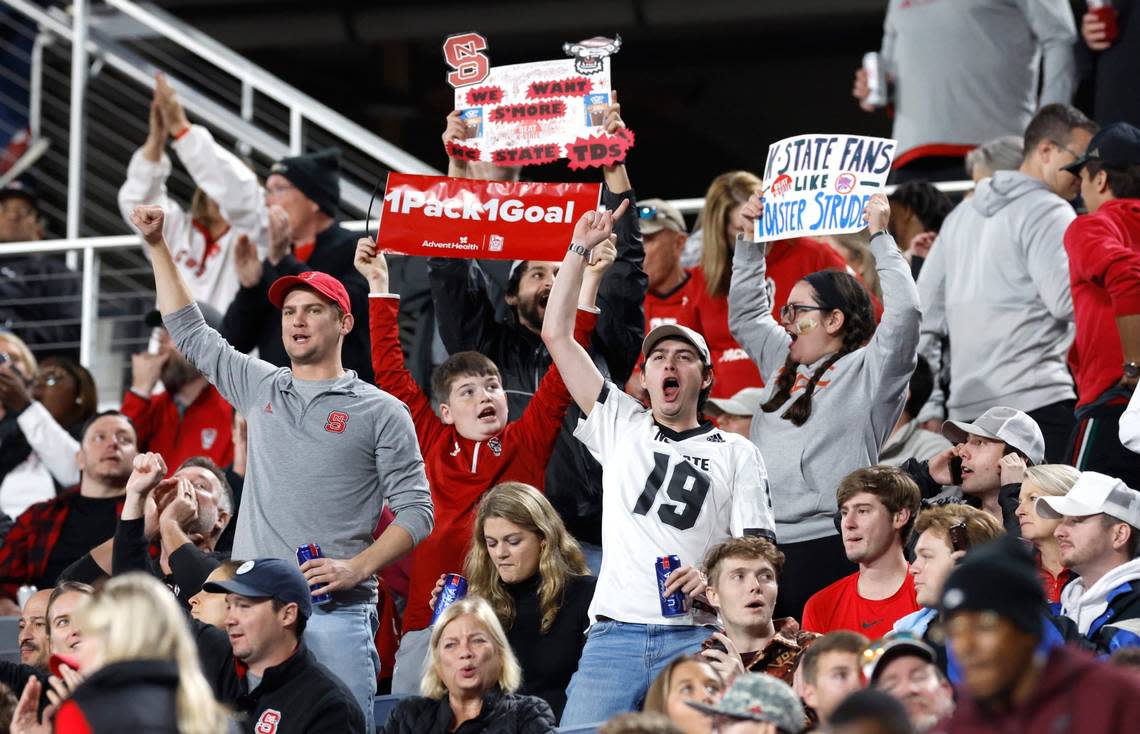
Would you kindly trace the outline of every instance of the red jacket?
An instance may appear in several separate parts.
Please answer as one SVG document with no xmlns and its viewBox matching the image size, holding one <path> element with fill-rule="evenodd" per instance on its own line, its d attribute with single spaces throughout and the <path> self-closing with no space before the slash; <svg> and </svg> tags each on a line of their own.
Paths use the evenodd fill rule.
<svg viewBox="0 0 1140 734">
<path fill-rule="evenodd" d="M 711 397 L 729 397 L 745 387 L 761 386 L 763 381 L 756 366 L 731 335 L 728 325 L 727 294 L 720 296 L 709 295 L 703 270 L 699 267 L 693 271 L 692 292 L 688 313 L 677 321 L 695 329 L 703 335 L 711 353 L 714 370 L 714 382 Z M 794 238 L 773 242 L 766 257 L 769 296 L 773 306 L 773 317 L 779 322 L 779 310 L 784 306 L 795 283 L 810 273 L 828 269 L 847 270 L 846 261 L 827 244 L 808 238 Z"/>
<path fill-rule="evenodd" d="M 443 423 L 404 365 L 397 325 L 399 299 L 392 297 L 369 298 L 372 363 L 377 386 L 404 402 L 411 412 L 434 503 L 435 525 L 432 533 L 413 550 L 408 602 L 403 623 L 403 631 L 425 629 L 432 615 L 427 603 L 440 574 L 460 571 L 471 541 L 476 507 L 483 494 L 498 483 L 514 480 L 542 489 L 547 464 L 571 398 L 556 367 L 550 367 L 523 415 L 485 443 L 463 438 L 454 427 Z M 586 343 L 597 321 L 597 315 L 579 309 L 575 332 L 578 343 Z"/>
<path fill-rule="evenodd" d="M 661 325 L 679 323 L 683 325 L 690 326 L 684 319 L 690 303 L 699 298 L 694 288 L 695 281 L 692 270 L 685 270 L 682 283 L 666 294 L 659 294 L 653 291 L 647 291 L 644 302 L 645 324 L 646 333 Z"/>
<path fill-rule="evenodd" d="M 1121 379 L 1124 359 L 1115 320 L 1119 316 L 1140 314 L 1140 199 L 1119 199 L 1104 203 L 1096 213 L 1076 217 L 1064 234 L 1064 245 L 1069 258 L 1071 291 L 1076 325 L 1075 340 L 1069 354 L 1070 367 L 1075 376 L 1079 406 L 1093 402 Z"/>
<path fill-rule="evenodd" d="M 233 464 L 232 422 L 233 409 L 212 385 L 207 385 L 181 417 L 171 394 L 166 391 L 146 399 L 129 390 L 123 398 L 121 410 L 134 424 L 137 431 L 140 452 L 156 452 L 162 455 L 170 472 L 175 471 L 185 460 L 195 456 L 206 456 L 223 468 Z"/>
<path fill-rule="evenodd" d="M 1136 731 L 1140 722 L 1140 677 L 1131 671 L 1094 660 L 1091 654 L 1066 646 L 1058 646 L 1051 651 L 1036 689 L 1027 700 L 1009 712 L 995 712 L 982 708 L 966 693 L 960 689 L 957 709 L 953 716 L 933 729 L 931 734 L 1038 734 L 1112 734 Z"/>
</svg>

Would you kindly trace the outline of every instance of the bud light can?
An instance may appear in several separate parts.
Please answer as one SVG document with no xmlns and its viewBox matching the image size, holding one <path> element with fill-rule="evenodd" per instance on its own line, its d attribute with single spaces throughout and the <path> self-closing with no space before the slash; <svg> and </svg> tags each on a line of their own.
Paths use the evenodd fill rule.
<svg viewBox="0 0 1140 734">
<path fill-rule="evenodd" d="M 666 584 L 669 576 L 681 566 L 679 558 L 676 554 L 657 558 L 655 565 L 656 575 L 661 607 L 662 616 L 671 617 L 685 615 L 688 611 L 684 592 L 679 590 L 667 596 L 665 594 Z"/>
<path fill-rule="evenodd" d="M 876 107 L 884 107 L 887 103 L 887 87 L 886 72 L 882 67 L 879 52 L 868 52 L 863 55 L 863 69 L 867 75 L 868 94 L 864 101 L 868 105 Z"/>
<path fill-rule="evenodd" d="M 312 544 L 302 545 L 297 547 L 297 557 L 299 565 L 302 565 L 308 561 L 322 558 L 323 554 L 318 544 Z M 312 603 L 317 604 L 324 604 L 330 602 L 332 598 L 330 592 L 318 595 L 312 595 Z M 311 591 L 317 588 L 316 586 L 310 586 Z"/>
<path fill-rule="evenodd" d="M 455 602 L 462 599 L 467 595 L 468 583 L 466 578 L 458 574 L 447 574 L 444 581 L 444 585 L 436 600 L 431 621 L 431 625 L 435 624 L 446 608 Z"/>
</svg>

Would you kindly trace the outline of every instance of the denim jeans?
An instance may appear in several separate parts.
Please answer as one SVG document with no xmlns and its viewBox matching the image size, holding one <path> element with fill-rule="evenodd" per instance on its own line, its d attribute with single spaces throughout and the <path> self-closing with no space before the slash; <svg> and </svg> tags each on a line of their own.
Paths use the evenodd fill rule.
<svg viewBox="0 0 1140 734">
<path fill-rule="evenodd" d="M 638 709 L 650 684 L 671 660 L 678 656 L 697 652 L 701 644 L 711 633 L 707 628 L 695 626 L 648 625 L 608 621 L 599 621 L 590 627 L 578 667 L 567 689 L 568 700 L 560 723 L 562 727 L 579 726 L 606 721 L 615 714 Z"/>
<path fill-rule="evenodd" d="M 396 654 L 392 682 L 392 693 L 404 695 L 420 695 L 420 684 L 429 655 L 431 627 L 420 630 L 408 631 L 402 637 Z"/>
<path fill-rule="evenodd" d="M 600 572 L 602 553 L 602 546 L 589 543 L 579 542 L 582 551 L 587 565 L 592 575 L 598 576 Z"/>
<path fill-rule="evenodd" d="M 379 626 L 379 620 L 375 604 L 362 602 L 325 607 L 313 605 L 313 613 L 308 621 L 304 636 L 306 645 L 320 663 L 331 670 L 348 688 L 363 710 L 367 732 L 374 732 L 373 715 L 373 699 L 376 694 L 376 681 L 380 666 L 379 656 L 375 647 L 375 635 Z"/>
</svg>

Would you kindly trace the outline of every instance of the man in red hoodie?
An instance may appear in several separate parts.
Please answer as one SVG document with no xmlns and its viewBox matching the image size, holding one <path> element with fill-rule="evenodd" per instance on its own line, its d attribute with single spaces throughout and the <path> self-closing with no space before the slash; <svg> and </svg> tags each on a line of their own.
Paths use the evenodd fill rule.
<svg viewBox="0 0 1140 734">
<path fill-rule="evenodd" d="M 1091 654 L 1067 645 L 1042 643 L 1047 629 L 1045 598 L 1032 557 L 1020 540 L 1008 536 L 971 550 L 947 579 L 942 592 L 941 604 L 949 652 L 961 671 L 958 706 L 952 717 L 933 728 L 932 734 L 1000 734 L 1006 732 L 1085 734 L 1134 731 L 1140 718 L 1140 678 L 1116 666 L 1096 661 Z"/>
<path fill-rule="evenodd" d="M 1065 232 L 1064 243 L 1070 262 L 1070 278 L 1077 333 L 1070 354 L 1070 366 L 1075 376 L 1078 397 L 1076 415 L 1078 422 L 1069 462 L 1081 470 L 1093 470 L 1123 479 L 1128 486 L 1140 486 L 1140 460 L 1119 441 L 1118 423 L 1140 378 L 1140 129 L 1121 122 L 1104 127 L 1091 140 L 1086 153 L 1065 169 L 1081 179 L 1081 194 L 1089 213 L 1074 220 Z"/>
<path fill-rule="evenodd" d="M 411 412 L 434 503 L 435 521 L 434 531 L 413 551 L 408 601 L 403 620 L 403 636 L 396 654 L 392 685 L 393 693 L 417 693 L 427 655 L 431 616 L 430 597 L 440 575 L 461 570 L 473 533 L 476 506 L 485 492 L 503 481 L 520 481 L 542 489 L 546 467 L 571 398 L 556 367 L 550 367 L 523 415 L 509 424 L 507 399 L 498 367 L 481 352 L 456 352 L 437 368 L 432 378 L 432 398 L 439 406 L 439 416 L 404 365 L 397 325 L 399 298 L 388 292 L 387 264 L 370 239 L 360 239 L 354 264 L 368 282 L 373 369 L 377 386 L 404 402 Z M 623 203 L 605 228 L 592 228 L 580 221 L 572 241 L 598 245 L 580 294 L 575 339 L 586 345 L 598 319 L 594 302 L 601 279 L 616 257 L 616 248 L 607 239 L 612 231 L 612 219 L 618 219 L 627 205 Z"/>
</svg>

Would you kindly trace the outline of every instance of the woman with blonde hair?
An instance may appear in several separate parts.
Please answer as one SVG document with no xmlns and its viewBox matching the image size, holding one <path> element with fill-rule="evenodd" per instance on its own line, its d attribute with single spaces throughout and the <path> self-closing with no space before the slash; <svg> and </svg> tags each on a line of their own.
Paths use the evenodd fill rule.
<svg viewBox="0 0 1140 734">
<path fill-rule="evenodd" d="M 746 387 L 757 387 L 770 377 L 763 375 L 737 342 L 729 329 L 727 300 L 737 237 L 753 238 L 753 222 L 742 216 L 742 210 L 751 196 L 762 190 L 762 180 L 748 171 L 731 171 L 716 177 L 706 193 L 705 204 L 689 243 L 700 248 L 699 267 L 693 271 L 693 292 L 697 295 L 678 321 L 702 333 L 710 350 L 714 368 L 715 380 L 710 393 L 712 397 L 730 397 Z M 767 280 L 774 318 L 787 299 L 794 284 L 809 273 L 829 269 L 847 270 L 846 261 L 827 244 L 810 238 L 792 238 L 770 243 L 767 256 L 768 266 Z"/>
<path fill-rule="evenodd" d="M 503 482 L 485 493 L 477 510 L 473 542 L 464 566 L 470 593 L 487 600 L 506 632 L 508 642 L 520 661 L 524 680 L 519 692 L 545 699 L 559 719 L 566 702 L 566 690 L 585 643 L 584 631 L 589 625 L 588 610 L 597 579 L 590 575 L 580 548 L 548 500 L 532 486 L 518 482 Z"/>
<path fill-rule="evenodd" d="M 1061 565 L 1059 544 L 1053 533 L 1061 521 L 1042 517 L 1036 512 L 1036 499 L 1042 496 L 1061 496 L 1067 494 L 1081 473 L 1073 467 L 1059 464 L 1046 464 L 1024 468 L 1016 511 L 1022 537 L 1032 543 L 1035 549 L 1039 575 L 1050 603 L 1058 602 L 1061 590 L 1075 575 Z"/>
<path fill-rule="evenodd" d="M 83 733 L 96 734 L 131 731 L 178 734 L 217 734 L 230 731 L 230 721 L 201 672 L 197 651 L 177 600 L 162 583 L 141 571 L 113 578 L 75 609 L 73 624 L 83 631 L 82 643 L 76 646 L 74 658 L 82 679 L 57 709 L 53 731 L 59 734 Z M 33 703 L 39 694 L 27 686 L 23 697 Z"/>
<path fill-rule="evenodd" d="M 497 618 L 488 602 L 474 595 L 450 604 L 432 627 L 427 669 L 421 682 L 421 696 L 404 699 L 397 706 L 381 730 L 382 734 L 445 734 L 462 728 L 463 734 L 549 734 L 556 731 L 555 717 L 543 699 L 516 693 L 523 673 Z"/>
<path fill-rule="evenodd" d="M 643 711 L 665 714 L 685 734 L 708 734 L 712 727 L 712 719 L 708 714 L 688 705 L 692 701 L 709 705 L 715 704 L 720 700 L 726 687 L 725 682 L 707 659 L 699 655 L 679 656 L 670 662 L 650 685 L 643 706 Z"/>
</svg>

